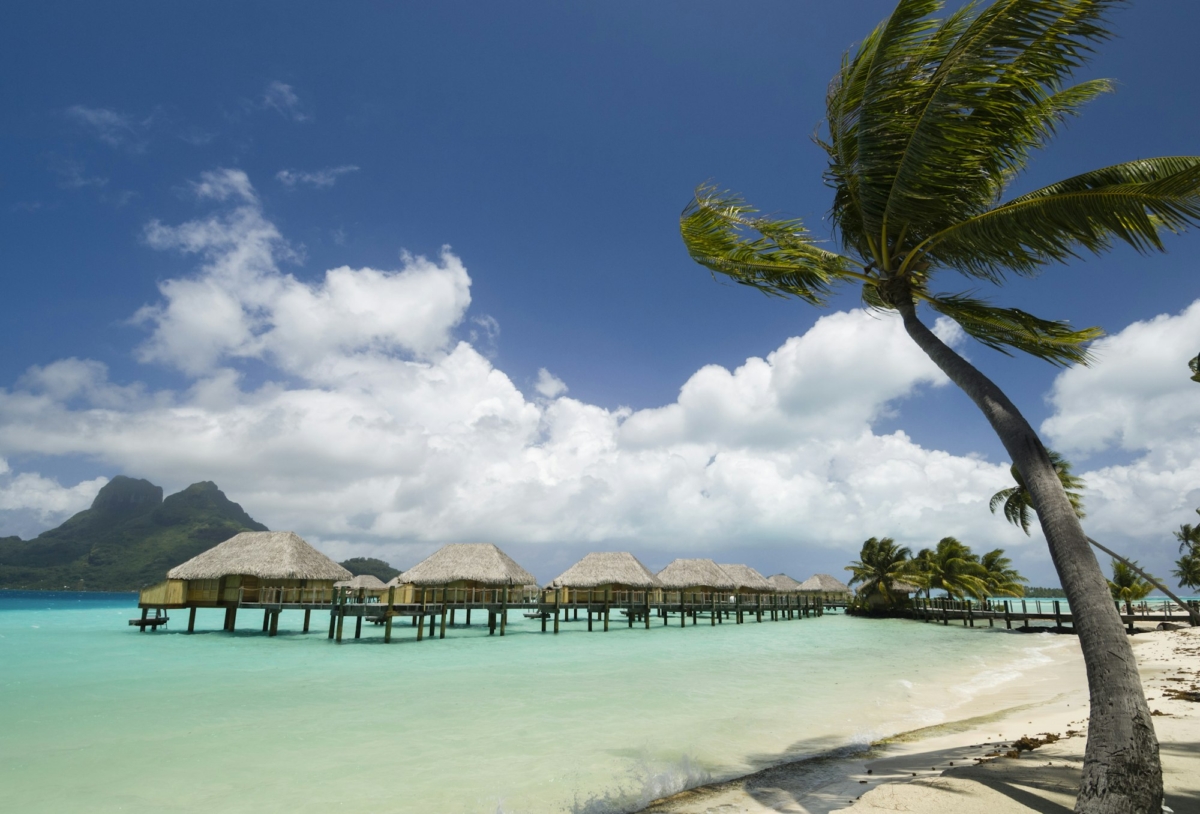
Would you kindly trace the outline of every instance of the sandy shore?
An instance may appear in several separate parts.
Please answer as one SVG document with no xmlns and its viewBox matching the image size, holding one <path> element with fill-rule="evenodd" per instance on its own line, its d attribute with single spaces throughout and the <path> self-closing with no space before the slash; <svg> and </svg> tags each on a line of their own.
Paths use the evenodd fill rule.
<svg viewBox="0 0 1200 814">
<path fill-rule="evenodd" d="M 851 757 L 818 759 L 782 765 L 738 779 L 699 788 L 656 802 L 641 814 L 807 814 L 909 812 L 927 814 L 1070 814 L 1079 780 L 1087 722 L 1088 697 L 1081 659 L 1057 667 L 1050 697 L 1029 700 L 988 715 L 920 730 L 873 745 L 869 750 Z M 1134 638 L 1134 648 L 1160 741 L 1167 804 L 1175 814 L 1200 814 L 1200 628 L 1138 633 Z"/>
</svg>

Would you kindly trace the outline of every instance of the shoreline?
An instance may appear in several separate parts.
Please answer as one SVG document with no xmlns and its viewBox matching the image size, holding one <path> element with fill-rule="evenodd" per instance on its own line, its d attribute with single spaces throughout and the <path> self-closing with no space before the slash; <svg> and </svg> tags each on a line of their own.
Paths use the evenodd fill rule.
<svg viewBox="0 0 1200 814">
<path fill-rule="evenodd" d="M 1048 680 L 1058 691 L 988 712 L 897 734 L 857 750 L 853 747 L 776 766 L 736 778 L 693 788 L 651 803 L 636 814 L 878 814 L 896 811 L 913 811 L 931 814 L 1025 814 L 1072 810 L 1080 773 L 1087 730 L 1088 693 L 1081 656 L 1076 649 L 1071 656 L 1035 669 L 1041 684 Z M 1167 802 L 1175 814 L 1200 810 L 1200 706 L 1184 697 L 1200 685 L 1200 627 L 1169 631 L 1141 631 L 1134 639 L 1135 653 L 1160 742 Z M 1002 699 L 1019 700 L 1019 685 L 1000 693 Z"/>
</svg>

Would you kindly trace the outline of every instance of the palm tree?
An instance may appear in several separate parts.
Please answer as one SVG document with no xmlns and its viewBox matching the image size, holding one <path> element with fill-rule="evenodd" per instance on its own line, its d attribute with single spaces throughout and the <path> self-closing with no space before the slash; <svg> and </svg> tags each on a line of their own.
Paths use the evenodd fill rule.
<svg viewBox="0 0 1200 814">
<path fill-rule="evenodd" d="M 1092 709 L 1077 812 L 1145 812 L 1161 805 L 1162 783 L 1157 741 L 1129 642 L 1107 591 L 1107 583 L 1040 438 L 1008 397 L 987 377 L 937 337 L 917 315 L 922 304 L 956 321 L 967 334 L 1001 352 L 1021 351 L 1063 367 L 1088 361 L 1087 344 L 1102 332 L 991 304 L 970 292 L 956 293 L 933 288 L 942 272 L 953 270 L 976 282 L 1001 283 L 1008 274 L 1033 275 L 1049 264 L 1074 259 L 1082 249 L 1100 254 L 1120 239 L 1142 252 L 1163 249 L 1162 234 L 1200 222 L 1200 156 L 1143 159 L 1091 171 L 1005 201 L 1004 192 L 1030 159 L 1083 104 L 1112 88 L 1105 79 L 1068 84 L 1073 70 L 1087 60 L 1093 46 L 1111 36 L 1104 16 L 1119 0 L 1006 0 L 968 4 L 941 20 L 930 19 L 943 5 L 940 0 L 900 0 L 894 12 L 845 58 L 827 93 L 826 133 L 819 143 L 830 156 L 825 181 L 834 189 L 831 220 L 842 251 L 822 247 L 800 220 L 763 218 L 739 196 L 702 185 L 681 216 L 681 233 L 691 256 L 709 269 L 773 296 L 792 297 L 820 306 L 840 286 L 855 283 L 868 307 L 898 313 L 910 338 L 972 399 L 990 422 L 1026 485 L 1073 612 L 1090 682 Z"/>
<path fill-rule="evenodd" d="M 946 537 L 941 539 L 934 550 L 923 549 L 914 560 L 914 566 L 924 575 L 926 590 L 933 588 L 944 589 L 950 598 L 970 596 L 982 599 L 987 596 L 986 569 L 980 564 L 978 556 L 972 553 L 970 548 L 953 537 Z"/>
<path fill-rule="evenodd" d="M 1131 602 L 1141 600 L 1154 590 L 1155 586 L 1150 582 L 1142 578 L 1127 564 L 1115 559 L 1111 563 L 1113 577 L 1108 583 L 1112 599 L 1125 602 L 1128 610 Z"/>
<path fill-rule="evenodd" d="M 887 606 L 895 605 L 897 597 L 894 588 L 897 583 L 913 582 L 917 578 L 914 574 L 910 558 L 911 551 L 906 547 L 898 546 L 892 538 L 886 537 L 879 539 L 872 537 L 863 543 L 859 559 L 845 568 L 853 573 L 849 585 L 861 583 L 860 594 L 866 601 L 877 594 Z"/>
<path fill-rule="evenodd" d="M 1200 553 L 1192 553 L 1182 556 L 1176 563 L 1176 567 L 1171 574 L 1176 577 L 1180 586 L 1184 586 L 1195 589 L 1200 587 Z"/>
<path fill-rule="evenodd" d="M 988 507 L 994 514 L 998 505 L 1003 504 L 1005 518 L 1010 522 L 1021 527 L 1029 536 L 1029 514 L 1034 511 L 1028 490 L 1015 467 L 1011 467 L 1010 471 L 1016 483 L 1015 487 L 1004 489 L 992 496 Z M 1072 475 L 1070 462 L 1053 450 L 1046 450 L 1078 519 L 1085 517 L 1081 489 L 1085 487 L 1083 479 Z M 1137 574 L 1186 610 L 1193 626 L 1200 625 L 1200 615 L 1155 577 L 1142 569 L 1136 563 L 1109 549 L 1089 536 L 1085 538 L 1089 543 Z M 1200 540 L 1200 527 L 1193 528 L 1190 524 L 1184 524 L 1174 534 L 1180 541 L 1180 551 L 1190 545 L 1191 539 Z"/>
<path fill-rule="evenodd" d="M 1024 596 L 1024 591 L 1023 585 L 1029 581 L 1012 566 L 1011 559 L 1004 556 L 1004 549 L 995 549 L 982 555 L 980 563 L 986 573 L 985 580 L 989 596 Z"/>
<path fill-rule="evenodd" d="M 993 514 L 1002 505 L 1004 517 L 1011 523 L 1018 526 L 1029 536 L 1030 514 L 1033 510 L 1030 494 L 1018 469 L 1015 464 L 1009 468 L 1016 485 L 999 491 L 990 499 L 989 508 Z M 1084 487 L 1083 479 L 1071 474 L 1072 464 L 1056 451 L 1047 449 L 1046 452 L 1075 514 L 1080 519 L 1086 517 L 1083 507 L 1083 499 L 1081 491 Z"/>
</svg>

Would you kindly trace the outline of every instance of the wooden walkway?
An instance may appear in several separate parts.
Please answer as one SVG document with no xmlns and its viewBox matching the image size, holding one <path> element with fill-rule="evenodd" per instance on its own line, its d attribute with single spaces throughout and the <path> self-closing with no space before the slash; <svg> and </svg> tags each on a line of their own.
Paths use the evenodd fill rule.
<svg viewBox="0 0 1200 814">
<path fill-rule="evenodd" d="M 1038 599 L 992 600 L 981 602 L 940 598 L 928 599 L 917 598 L 906 614 L 912 618 L 926 622 L 939 622 L 947 626 L 952 622 L 972 627 L 985 621 L 990 628 L 1003 621 L 1006 629 L 1013 629 L 1015 622 L 1021 630 L 1035 629 L 1073 632 L 1073 617 L 1069 610 L 1063 610 L 1063 600 Z M 1135 603 L 1115 603 L 1123 621 L 1130 632 L 1134 632 L 1136 622 L 1183 624 L 1191 624 L 1188 612 L 1169 600 L 1142 601 Z M 1195 614 L 1200 615 L 1200 602 L 1188 601 Z"/>
<path fill-rule="evenodd" d="M 276 636 L 282 611 L 303 611 L 303 633 L 310 633 L 313 611 L 329 613 L 328 639 L 341 643 L 347 618 L 354 621 L 353 639 L 361 639 L 364 620 L 384 627 L 383 641 L 390 644 L 394 623 L 407 620 L 416 630 L 416 641 L 435 637 L 444 639 L 448 628 L 458 628 L 459 613 L 465 626 L 470 626 L 473 611 L 487 614 L 488 635 L 505 635 L 510 612 L 522 612 L 525 617 L 540 620 L 541 632 L 558 633 L 563 624 L 586 621 L 587 629 L 608 631 L 615 620 L 631 628 L 637 623 L 649 629 L 653 624 L 687 626 L 689 619 L 693 627 L 706 618 L 713 627 L 717 624 L 790 620 L 822 616 L 826 611 L 845 607 L 847 603 L 823 601 L 818 597 L 791 595 L 737 595 L 733 601 L 714 596 L 695 602 L 551 602 L 543 601 L 419 603 L 405 604 L 371 601 L 364 596 L 340 595 L 331 602 L 242 602 L 226 604 L 210 603 L 189 606 L 188 633 L 194 632 L 197 607 L 223 607 L 225 611 L 223 630 L 234 631 L 239 611 L 263 611 L 262 632 Z M 148 616 L 149 607 L 142 608 L 142 619 L 130 620 L 130 624 L 155 630 L 168 619 L 155 608 L 155 616 Z"/>
</svg>

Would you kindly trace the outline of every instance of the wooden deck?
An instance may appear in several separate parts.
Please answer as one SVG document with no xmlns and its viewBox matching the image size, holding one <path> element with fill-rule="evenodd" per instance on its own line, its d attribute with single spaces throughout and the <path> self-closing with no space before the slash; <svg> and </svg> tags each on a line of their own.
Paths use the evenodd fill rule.
<svg viewBox="0 0 1200 814">
<path fill-rule="evenodd" d="M 445 637 L 448 629 L 472 625 L 472 613 L 485 614 L 489 635 L 505 636 L 510 611 L 523 613 L 528 618 L 540 619 L 542 632 L 558 633 L 564 624 L 585 623 L 588 631 L 607 630 L 623 621 L 627 627 L 678 626 L 697 625 L 704 619 L 714 626 L 718 624 L 791 620 L 822 616 L 826 611 L 845 607 L 845 602 L 823 601 L 820 597 L 793 595 L 742 595 L 732 598 L 704 594 L 702 601 L 652 601 L 639 593 L 640 601 L 572 602 L 522 601 L 389 603 L 386 596 L 377 602 L 361 594 L 336 596 L 332 602 L 298 602 L 242 601 L 234 603 L 203 602 L 185 605 L 189 615 L 187 633 L 194 633 L 196 613 L 198 607 L 225 608 L 224 631 L 234 631 L 239 611 L 263 611 L 262 631 L 271 637 L 277 634 L 280 614 L 285 611 L 303 611 L 303 633 L 310 633 L 313 611 L 329 614 L 328 639 L 341 643 L 347 619 L 354 621 L 353 639 L 361 639 L 364 620 L 384 627 L 383 642 L 391 643 L 394 623 L 407 620 L 416 630 L 416 640 Z M 130 620 L 130 624 L 141 624 L 155 630 L 166 623 L 165 609 L 145 605 L 141 620 Z M 156 616 L 146 616 L 152 608 Z"/>
<path fill-rule="evenodd" d="M 985 621 L 990 628 L 1003 621 L 1006 629 L 1037 630 L 1050 630 L 1067 633 L 1074 632 L 1073 617 L 1069 610 L 1064 610 L 1062 600 L 1039 599 L 992 600 L 984 602 L 935 598 L 931 599 L 917 599 L 905 615 L 924 622 L 939 622 L 947 626 L 952 622 L 972 627 Z M 1130 633 L 1135 632 L 1135 623 L 1174 624 L 1187 625 L 1192 623 L 1188 612 L 1169 600 L 1144 600 L 1136 603 L 1115 603 L 1122 620 Z M 1190 600 L 1189 605 L 1196 617 L 1200 619 L 1200 602 Z"/>
</svg>

